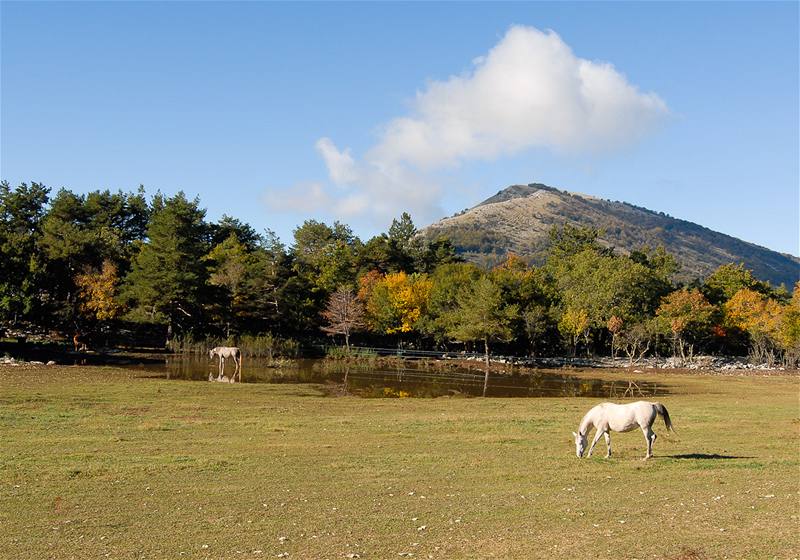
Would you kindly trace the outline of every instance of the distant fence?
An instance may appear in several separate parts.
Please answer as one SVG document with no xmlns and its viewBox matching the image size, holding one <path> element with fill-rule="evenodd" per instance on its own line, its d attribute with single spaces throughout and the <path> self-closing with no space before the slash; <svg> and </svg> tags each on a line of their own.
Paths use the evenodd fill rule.
<svg viewBox="0 0 800 560">
<path fill-rule="evenodd" d="M 394 348 L 363 346 L 351 346 L 350 351 L 355 354 L 361 353 L 379 355 L 377 356 L 397 357 L 407 359 L 451 359 L 474 360 L 482 360 L 486 357 L 484 353 L 449 350 L 424 350 L 404 348 Z M 496 355 L 490 354 L 490 360 L 495 361 L 512 361 L 525 359 L 519 357 Z M 333 348 L 335 346 L 327 345 L 317 345 L 323 352 L 329 348 Z"/>
<path fill-rule="evenodd" d="M 371 354 L 379 356 L 389 356 L 410 359 L 470 359 L 483 358 L 483 353 L 477 353 L 458 351 L 432 350 L 422 350 L 403 348 L 392 348 L 365 346 L 354 346 L 350 345 L 350 352 L 356 355 L 361 354 Z M 321 350 L 323 353 L 330 348 L 343 348 L 339 346 L 321 344 L 311 345 L 316 349 Z"/>
<path fill-rule="evenodd" d="M 481 361 L 485 359 L 485 353 L 449 350 L 423 350 L 404 348 L 393 348 L 362 346 L 350 346 L 350 352 L 356 355 L 360 353 L 389 357 L 395 357 L 412 360 L 427 359 L 465 360 Z M 565 366 L 582 367 L 589 367 L 598 366 L 597 360 L 592 358 L 574 357 L 537 357 L 490 354 L 489 358 L 490 362 L 524 366 L 539 367 L 561 367 Z M 337 346 L 320 344 L 311 346 L 324 355 L 328 348 L 342 348 Z"/>
</svg>

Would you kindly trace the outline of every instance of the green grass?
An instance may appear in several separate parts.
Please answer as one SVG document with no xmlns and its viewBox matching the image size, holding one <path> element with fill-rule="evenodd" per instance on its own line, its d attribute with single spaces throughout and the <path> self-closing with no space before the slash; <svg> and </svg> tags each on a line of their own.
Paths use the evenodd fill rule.
<svg viewBox="0 0 800 560">
<path fill-rule="evenodd" d="M 140 379 L 130 371 L 108 368 L 50 368 L 26 366 L 0 368 L 0 558 L 274 558 L 286 552 L 289 558 L 402 558 L 408 552 L 415 558 L 795 558 L 799 556 L 800 450 L 797 377 L 658 376 L 681 393 L 659 399 L 668 407 L 679 434 L 667 436 L 660 418 L 654 459 L 643 463 L 644 441 L 639 432 L 613 435 L 615 458 L 576 459 L 570 433 L 595 400 L 571 398 L 531 399 L 389 399 L 323 398 L 318 388 L 307 385 L 237 385 Z"/>
</svg>

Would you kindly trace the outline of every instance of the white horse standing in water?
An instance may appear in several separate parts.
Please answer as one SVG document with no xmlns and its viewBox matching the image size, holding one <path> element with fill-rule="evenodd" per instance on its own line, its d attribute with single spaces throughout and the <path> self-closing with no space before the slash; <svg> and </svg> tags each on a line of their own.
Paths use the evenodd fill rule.
<svg viewBox="0 0 800 560">
<path fill-rule="evenodd" d="M 219 358 L 218 376 L 216 381 L 222 381 L 224 373 L 225 359 L 231 358 L 235 364 L 235 370 L 230 379 L 231 383 L 235 382 L 238 373 L 238 381 L 241 382 L 241 369 L 242 357 L 240 349 L 237 347 L 214 347 L 209 352 L 209 360 L 213 360 L 215 356 Z M 213 374 L 209 373 L 209 381 L 213 381 Z"/>
<path fill-rule="evenodd" d="M 592 408 L 583 418 L 580 424 L 578 433 L 572 432 L 575 439 L 577 457 L 582 458 L 587 442 L 587 436 L 593 427 L 597 431 L 587 454 L 589 458 L 594 448 L 601 436 L 604 436 L 607 446 L 607 458 L 611 457 L 610 431 L 621 432 L 627 432 L 639 427 L 644 434 L 647 444 L 647 453 L 644 459 L 652 458 L 652 446 L 657 436 L 651 429 L 659 413 L 663 418 L 667 429 L 674 431 L 668 411 L 663 404 L 643 401 L 622 405 L 611 403 L 602 403 Z"/>
</svg>

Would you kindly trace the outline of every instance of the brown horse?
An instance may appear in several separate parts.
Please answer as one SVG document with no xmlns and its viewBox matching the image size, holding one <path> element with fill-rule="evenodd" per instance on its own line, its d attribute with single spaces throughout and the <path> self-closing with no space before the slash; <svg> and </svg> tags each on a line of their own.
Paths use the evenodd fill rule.
<svg viewBox="0 0 800 560">
<path fill-rule="evenodd" d="M 87 335 L 80 332 L 76 332 L 73 337 L 73 341 L 74 347 L 75 352 L 84 351 L 88 351 L 88 344 L 89 340 Z"/>
</svg>

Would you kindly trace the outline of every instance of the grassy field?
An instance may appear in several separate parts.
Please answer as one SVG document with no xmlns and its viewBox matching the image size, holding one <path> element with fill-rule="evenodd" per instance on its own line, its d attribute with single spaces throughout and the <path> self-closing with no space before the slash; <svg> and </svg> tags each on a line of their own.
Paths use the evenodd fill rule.
<svg viewBox="0 0 800 560">
<path fill-rule="evenodd" d="M 678 433 L 668 436 L 659 418 L 654 460 L 643 462 L 644 440 L 639 432 L 613 436 L 615 458 L 603 460 L 604 448 L 589 460 L 576 459 L 570 433 L 595 400 L 571 398 L 513 399 L 385 399 L 327 398 L 310 385 L 238 385 L 141 379 L 130 371 L 111 368 L 0 366 L 0 557 L 9 559 L 130 558 L 548 558 L 797 558 L 800 508 L 800 427 L 797 377 L 658 376 L 678 392 L 664 398 Z"/>
</svg>

